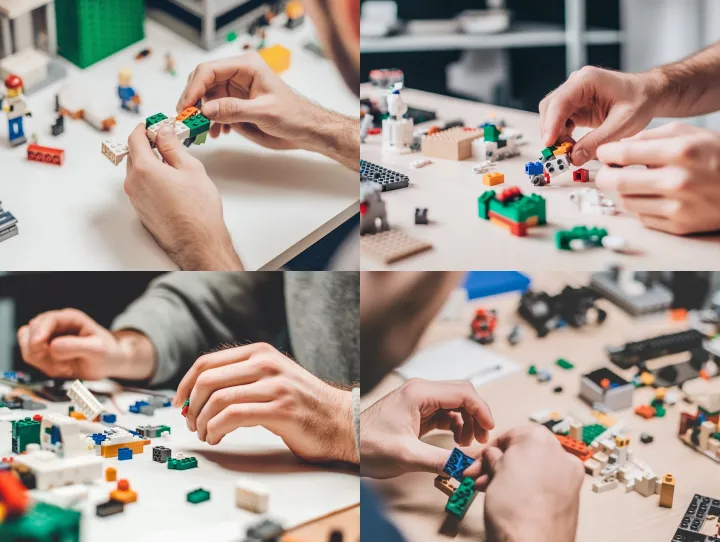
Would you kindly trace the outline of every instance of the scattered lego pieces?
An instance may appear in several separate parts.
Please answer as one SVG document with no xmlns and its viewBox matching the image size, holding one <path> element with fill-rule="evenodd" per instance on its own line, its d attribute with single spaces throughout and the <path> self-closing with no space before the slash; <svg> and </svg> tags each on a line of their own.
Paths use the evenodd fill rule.
<svg viewBox="0 0 720 542">
<path fill-rule="evenodd" d="M 537 372 L 537 378 L 538 382 L 542 383 L 549 382 L 552 378 L 552 373 L 548 370 L 546 369 L 542 369 Z"/>
<path fill-rule="evenodd" d="M 558 358 L 555 364 L 559 367 L 566 370 L 570 370 L 574 369 L 574 365 L 568 361 L 562 358 Z"/>
<path fill-rule="evenodd" d="M 648 444 L 653 443 L 654 439 L 653 435 L 643 432 L 645 433 L 641 433 L 640 438 L 641 442 L 644 444 Z"/>
<path fill-rule="evenodd" d="M 283 527 L 275 520 L 268 518 L 264 518 L 248 528 L 246 532 L 246 541 L 250 542 L 259 541 L 267 541 L 276 540 L 284 531 Z"/>
<path fill-rule="evenodd" d="M 589 404 L 601 404 L 611 411 L 620 410 L 631 407 L 633 395 L 635 389 L 633 385 L 607 368 L 604 367 L 581 376 L 580 398 L 584 400 Z"/>
<path fill-rule="evenodd" d="M 462 474 L 466 468 L 472 464 L 475 460 L 466 455 L 458 448 L 454 448 L 452 451 L 450 456 L 443 469 L 445 473 L 459 482 L 463 482 Z"/>
<path fill-rule="evenodd" d="M 482 181 L 484 185 L 489 186 L 494 186 L 504 184 L 504 174 L 499 172 L 491 172 L 493 173 L 488 173 L 484 175 Z"/>
<path fill-rule="evenodd" d="M 415 169 L 419 169 L 429 165 L 433 164 L 433 161 L 429 159 L 425 158 L 426 159 L 421 159 L 415 160 L 410 164 L 411 168 Z"/>
<path fill-rule="evenodd" d="M 485 191 L 478 197 L 478 213 L 480 218 L 488 220 L 509 230 L 514 236 L 526 236 L 529 227 L 546 224 L 546 218 L 545 199 L 537 194 L 533 194 L 525 197 L 517 187 L 510 187 L 499 194 L 492 190 Z"/>
<path fill-rule="evenodd" d="M 101 422 L 107 424 L 115 424 L 117 420 L 117 416 L 114 414 L 109 413 L 105 413 L 101 415 Z"/>
<path fill-rule="evenodd" d="M 268 488 L 251 480 L 244 478 L 236 480 L 235 486 L 235 503 L 236 507 L 247 510 L 251 512 L 260 514 L 267 512 L 269 504 L 269 492 Z"/>
<path fill-rule="evenodd" d="M 148 48 L 144 48 L 137 53 L 134 60 L 138 61 L 142 60 L 146 58 L 152 54 L 152 50 Z"/>
<path fill-rule="evenodd" d="M 428 212 L 428 208 L 415 208 L 414 223 L 417 225 L 429 225 Z"/>
<path fill-rule="evenodd" d="M 106 517 L 122 513 L 124 512 L 124 503 L 113 499 L 109 499 L 109 500 L 103 503 L 96 505 L 96 515 L 99 517 Z"/>
<path fill-rule="evenodd" d="M 450 497 L 445 509 L 447 513 L 452 515 L 461 520 L 464 517 L 478 493 L 474 488 L 475 481 L 471 478 L 464 478 L 461 482 L 459 486 Z"/>
<path fill-rule="evenodd" d="M 202 488 L 198 488 L 194 490 L 189 492 L 188 492 L 186 497 L 187 501 L 193 504 L 200 504 L 198 503 L 209 501 L 211 496 L 210 492 Z"/>
<path fill-rule="evenodd" d="M 124 504 L 129 504 L 137 501 L 137 493 L 131 489 L 129 481 L 126 479 L 120 479 L 117 484 L 117 489 L 110 492 L 110 499 L 117 501 Z"/>
<path fill-rule="evenodd" d="M 170 433 L 172 429 L 168 426 L 164 425 L 147 425 L 143 426 L 138 426 L 135 431 L 142 437 L 151 439 L 161 437 L 165 432 Z"/>
</svg>

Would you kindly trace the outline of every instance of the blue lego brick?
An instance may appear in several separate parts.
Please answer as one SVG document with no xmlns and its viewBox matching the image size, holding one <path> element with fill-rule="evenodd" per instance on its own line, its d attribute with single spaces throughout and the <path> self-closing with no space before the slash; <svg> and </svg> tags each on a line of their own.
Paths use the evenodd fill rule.
<svg viewBox="0 0 720 542">
<path fill-rule="evenodd" d="M 464 285 L 469 300 L 515 291 L 525 292 L 530 285 L 530 278 L 524 274 L 514 271 L 472 271 L 467 274 Z"/>
<path fill-rule="evenodd" d="M 101 418 L 102 423 L 107 423 L 111 424 L 116 423 L 118 417 L 114 414 L 103 414 Z"/>
<path fill-rule="evenodd" d="M 475 460 L 466 455 L 458 448 L 454 448 L 451 453 L 450 457 L 443 469 L 445 473 L 461 483 L 463 480 L 462 474 L 466 468 L 473 464 Z"/>
<path fill-rule="evenodd" d="M 62 440 L 59 428 L 58 426 L 52 426 L 50 434 L 50 440 L 51 444 L 55 444 L 59 442 Z"/>
<path fill-rule="evenodd" d="M 118 456 L 117 456 L 119 461 L 127 460 L 131 460 L 133 457 L 133 453 L 131 449 L 127 448 L 121 448 L 119 449 L 118 450 Z"/>
<path fill-rule="evenodd" d="M 544 170 L 542 163 L 538 162 L 530 162 L 525 165 L 525 173 L 530 176 L 541 175 L 543 174 Z"/>
<path fill-rule="evenodd" d="M 91 437 L 95 443 L 96 445 L 100 445 L 101 443 L 107 439 L 107 435 L 100 433 L 95 433 L 97 434 L 92 434 Z"/>
</svg>

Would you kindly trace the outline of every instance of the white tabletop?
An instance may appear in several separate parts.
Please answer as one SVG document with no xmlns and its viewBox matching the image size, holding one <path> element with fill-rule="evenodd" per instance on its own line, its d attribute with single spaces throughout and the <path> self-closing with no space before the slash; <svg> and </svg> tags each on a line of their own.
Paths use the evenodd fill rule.
<svg viewBox="0 0 720 542">
<path fill-rule="evenodd" d="M 38 132 L 41 145 L 65 148 L 65 164 L 61 168 L 25 160 L 25 146 L 12 149 L 7 144 L 7 121 L 0 121 L 0 201 L 18 220 L 19 236 L 0 244 L 0 268 L 7 270 L 98 270 L 173 269 L 173 265 L 140 223 L 123 190 L 125 164 L 115 168 L 100 152 L 101 141 L 109 136 L 81 121 L 65 120 L 65 133 L 56 138 L 49 135 L 49 127 L 54 121 L 54 96 L 60 85 L 54 85 L 28 98 L 34 116 L 27 121 L 26 133 Z M 190 149 L 203 162 L 223 197 L 225 219 L 239 255 L 248 270 L 278 268 L 358 212 L 358 174 L 315 154 L 303 151 L 281 152 L 266 150 L 234 134 Z M 235 41 L 209 53 L 151 21 L 146 21 L 146 39 L 83 71 L 69 65 L 67 82 L 87 82 L 87 88 L 117 104 L 117 124 L 111 136 L 122 141 L 144 117 L 160 112 L 171 116 L 188 75 L 201 61 L 241 54 L 240 45 Z M 302 48 L 304 29 L 295 32 L 273 29 L 268 34 L 268 46 L 279 42 L 292 50 L 292 64 L 282 77 L 297 90 L 329 108 L 351 115 L 357 115 L 357 98 L 345 85 L 331 61 L 320 58 Z M 135 88 L 143 98 L 140 117 L 121 110 L 117 94 L 117 72 L 124 67 L 133 68 Z M 177 61 L 177 78 L 164 73 L 164 54 L 171 49 Z M 147 46 L 154 53 L 140 62 L 134 60 L 136 53 Z"/>
<path fill-rule="evenodd" d="M 411 90 L 403 90 L 403 96 L 408 105 L 436 111 L 441 121 L 461 119 L 469 126 L 477 126 L 495 115 L 506 120 L 508 126 L 522 131 L 525 144 L 519 157 L 497 162 L 495 169 L 505 174 L 505 183 L 495 188 L 501 189 L 516 185 L 526 194 L 536 192 L 546 198 L 548 226 L 531 228 L 527 237 L 516 237 L 498 226 L 478 217 L 477 198 L 487 187 L 482 184 L 482 175 L 473 173 L 474 160 L 456 161 L 433 159 L 434 163 L 421 169 L 412 169 L 409 164 L 423 156 L 418 153 L 399 155 L 382 152 L 382 135 L 368 137 L 361 149 L 361 158 L 407 174 L 410 179 L 410 187 L 383 193 L 391 227 L 398 227 L 419 238 L 432 242 L 434 249 L 387 266 L 366 257 L 361 257 L 362 269 L 448 270 L 489 269 L 523 269 L 528 268 L 596 270 L 611 263 L 654 269 L 717 269 L 720 264 L 720 234 L 681 237 L 646 229 L 634 216 L 621 211 L 615 216 L 582 215 L 569 200 L 570 191 L 578 188 L 595 186 L 594 175 L 601 166 L 597 161 L 589 164 L 591 183 L 574 183 L 570 174 L 554 178 L 549 186 L 533 187 L 524 172 L 525 163 L 536 160 L 543 146 L 540 137 L 539 118 L 537 114 L 508 109 Z M 558 229 L 569 229 L 577 225 L 594 225 L 606 228 L 610 234 L 624 238 L 637 253 L 630 255 L 622 255 L 601 248 L 578 252 L 562 251 L 555 248 L 554 235 Z M 427 226 L 413 224 L 415 207 L 428 207 L 431 224 Z M 616 194 L 606 194 L 615 201 L 620 201 Z M 364 87 L 363 95 L 371 93 L 369 87 Z"/>
<path fill-rule="evenodd" d="M 234 481 L 242 476 L 269 488 L 269 508 L 267 516 L 280 521 L 287 529 L 359 503 L 359 478 L 355 475 L 302 464 L 288 449 L 281 439 L 263 428 L 242 428 L 228 435 L 220 445 L 212 446 L 200 442 L 195 434 L 190 432 L 178 409 L 170 408 L 160 409 L 152 416 L 127 414 L 127 407 L 143 396 L 133 393 L 121 393 L 115 400 L 125 413 L 118 415 L 117 425 L 133 430 L 140 425 L 169 425 L 173 431 L 168 442 L 161 438 L 153 439 L 142 454 L 135 454 L 132 460 L 105 459 L 103 469 L 111 466 L 117 469 L 118 479 L 128 479 L 132 489 L 138 493 L 138 502 L 126 505 L 124 513 L 104 518 L 96 517 L 95 506 L 108 500 L 110 491 L 116 488 L 117 483 L 101 480 L 89 486 L 89 499 L 77 507 L 82 513 L 82 541 L 127 542 L 129 531 L 136 542 L 156 542 L 160 540 L 172 540 L 176 542 L 196 542 L 203 539 L 215 542 L 236 541 L 243 538 L 246 528 L 264 516 L 236 508 L 234 498 Z M 167 465 L 152 461 L 152 446 L 159 445 L 169 447 L 174 455 L 180 451 L 198 459 L 198 468 L 183 471 L 170 471 Z M 0 428 L 0 457 L 11 456 L 9 423 L 1 423 Z M 211 501 L 194 505 L 186 501 L 186 493 L 200 487 L 211 492 Z M 49 405 L 51 410 L 66 413 L 69 402 Z M 35 412 L 11 411 L 1 416 L 26 414 L 32 416 Z M 105 404 L 108 411 L 116 412 L 110 404 Z M 0 391 L 7 391 L 3 385 Z"/>
</svg>

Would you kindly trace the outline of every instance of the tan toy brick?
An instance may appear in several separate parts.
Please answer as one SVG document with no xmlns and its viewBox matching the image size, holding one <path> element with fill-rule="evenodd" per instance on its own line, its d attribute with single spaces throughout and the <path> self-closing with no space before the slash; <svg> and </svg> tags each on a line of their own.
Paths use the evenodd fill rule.
<svg viewBox="0 0 720 542">
<path fill-rule="evenodd" d="M 660 487 L 659 507 L 663 507 L 672 508 L 673 504 L 674 493 L 675 485 L 675 477 L 671 474 L 666 474 L 663 478 Z"/>
<path fill-rule="evenodd" d="M 499 185 L 504 183 L 504 174 L 499 172 L 492 172 L 484 175 L 482 181 L 484 185 L 489 186 L 494 186 Z"/>
<path fill-rule="evenodd" d="M 387 231 L 362 236 L 360 242 L 361 251 L 369 257 L 379 261 L 385 264 L 390 264 L 414 255 L 431 249 L 433 244 L 415 238 L 402 231 L 396 229 L 392 229 Z"/>
<path fill-rule="evenodd" d="M 472 157 L 472 142 L 476 139 L 483 137 L 483 131 L 476 129 L 468 129 L 461 127 L 456 127 L 450 129 L 435 133 L 431 135 L 427 135 L 422 138 L 422 154 L 426 157 L 461 161 Z"/>
<path fill-rule="evenodd" d="M 455 491 L 457 487 L 451 483 L 449 478 L 438 475 L 434 480 L 434 486 L 441 491 L 448 497 L 452 496 Z"/>
</svg>

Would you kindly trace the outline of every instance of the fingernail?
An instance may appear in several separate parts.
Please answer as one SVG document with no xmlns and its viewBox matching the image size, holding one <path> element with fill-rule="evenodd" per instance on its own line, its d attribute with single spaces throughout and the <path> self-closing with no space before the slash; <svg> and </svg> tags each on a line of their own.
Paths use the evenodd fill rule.
<svg viewBox="0 0 720 542">
<path fill-rule="evenodd" d="M 209 118 L 213 118 L 218 115 L 219 109 L 219 105 L 212 100 L 204 105 L 202 113 Z"/>
<path fill-rule="evenodd" d="M 583 150 L 585 149 L 581 149 L 576 151 L 572 154 L 573 162 L 578 163 L 576 164 L 581 165 L 588 161 L 589 157 L 587 151 Z"/>
</svg>

